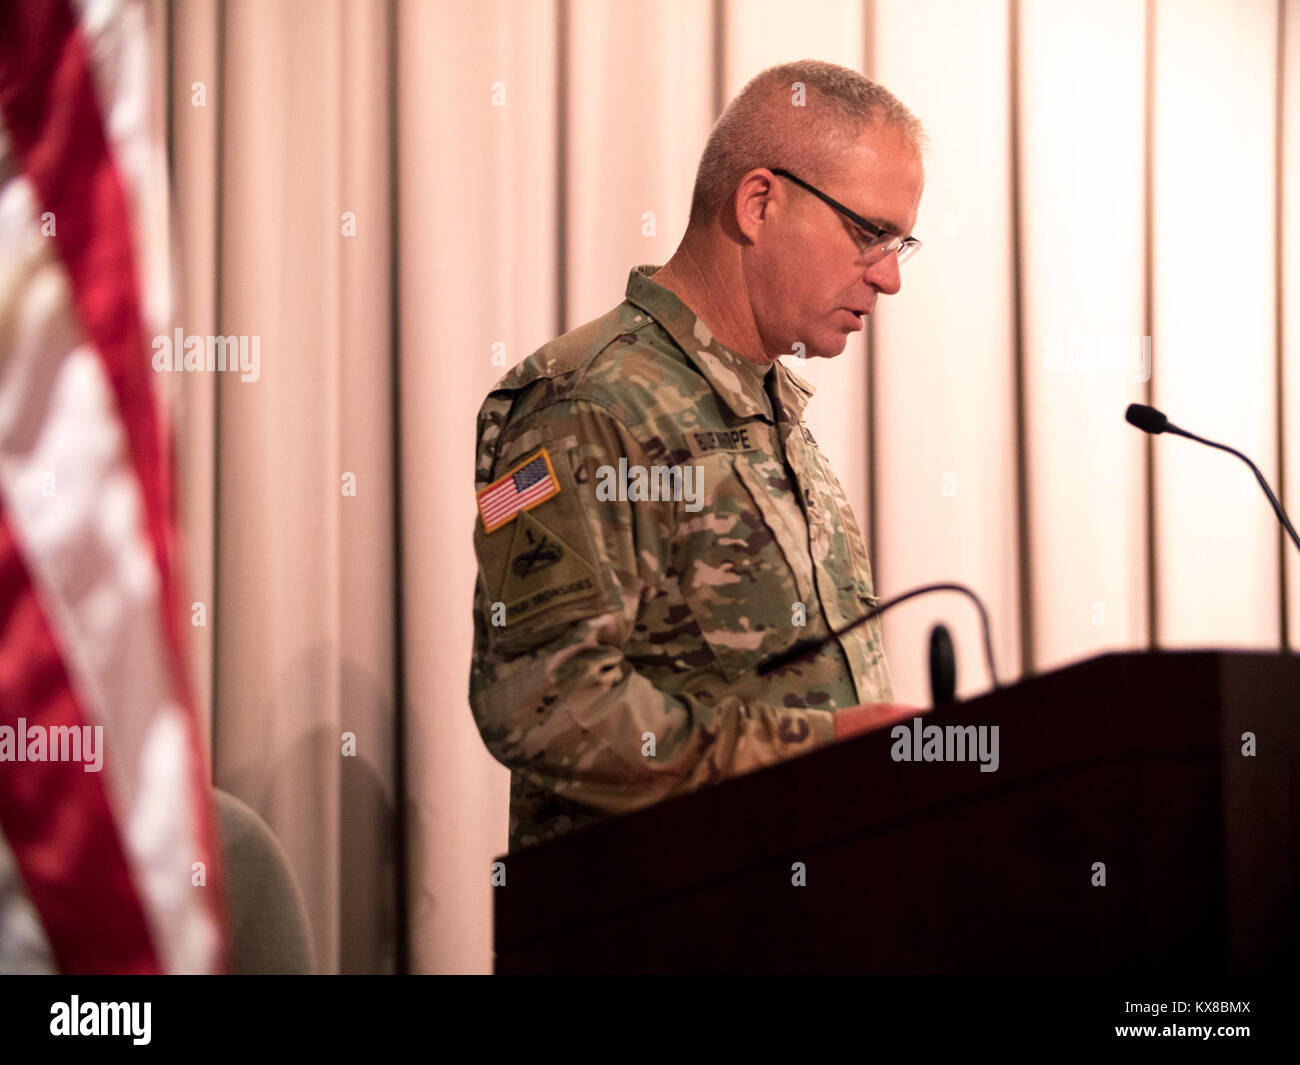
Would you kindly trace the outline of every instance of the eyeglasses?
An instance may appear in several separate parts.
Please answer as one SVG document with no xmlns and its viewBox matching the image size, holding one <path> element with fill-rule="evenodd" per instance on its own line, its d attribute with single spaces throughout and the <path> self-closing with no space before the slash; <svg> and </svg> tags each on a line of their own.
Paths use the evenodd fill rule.
<svg viewBox="0 0 1300 1065">
<path fill-rule="evenodd" d="M 864 250 L 868 263 L 876 263 L 896 251 L 900 265 L 920 248 L 922 242 L 911 236 L 893 236 L 883 230 L 816 188 L 784 169 L 773 168 L 772 173 L 787 178 L 813 194 L 861 228 L 868 236 Z"/>
</svg>

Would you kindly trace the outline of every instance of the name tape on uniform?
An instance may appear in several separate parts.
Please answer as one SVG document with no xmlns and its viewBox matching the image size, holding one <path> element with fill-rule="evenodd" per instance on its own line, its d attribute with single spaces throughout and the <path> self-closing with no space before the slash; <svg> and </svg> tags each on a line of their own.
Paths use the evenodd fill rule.
<svg viewBox="0 0 1300 1065">
<path fill-rule="evenodd" d="M 720 430 L 686 430 L 685 435 L 691 454 L 698 457 L 717 451 L 738 452 L 765 450 L 757 430 L 748 426 L 734 429 Z"/>
</svg>

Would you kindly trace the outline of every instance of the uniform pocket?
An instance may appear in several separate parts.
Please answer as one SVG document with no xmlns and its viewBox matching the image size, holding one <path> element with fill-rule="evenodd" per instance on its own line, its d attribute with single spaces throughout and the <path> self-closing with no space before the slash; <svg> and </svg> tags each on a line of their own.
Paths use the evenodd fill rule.
<svg viewBox="0 0 1300 1065">
<path fill-rule="evenodd" d="M 801 604 L 804 620 L 818 609 L 808 598 L 813 594 L 813 570 L 802 512 L 790 486 L 784 466 L 767 456 L 752 459 L 744 454 L 717 454 L 699 460 L 705 479 L 706 504 L 698 514 L 685 513 L 678 529 L 680 547 L 678 561 L 682 594 L 724 675 L 733 682 L 750 672 L 762 659 L 786 648 L 802 634 L 798 621 Z"/>
</svg>

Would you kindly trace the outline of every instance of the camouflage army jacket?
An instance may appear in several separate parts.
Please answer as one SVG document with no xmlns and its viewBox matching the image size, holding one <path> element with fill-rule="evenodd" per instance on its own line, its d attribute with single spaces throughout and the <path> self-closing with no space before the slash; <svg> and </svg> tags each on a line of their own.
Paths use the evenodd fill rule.
<svg viewBox="0 0 1300 1065">
<path fill-rule="evenodd" d="M 490 392 L 478 413 L 475 546 L 478 562 L 469 696 L 478 728 L 491 754 L 512 770 L 509 845 L 512 851 L 614 813 L 624 812 L 833 743 L 835 709 L 894 698 L 877 620 L 830 644 L 821 653 L 764 678 L 755 674 L 757 663 L 797 641 L 845 625 L 876 603 L 861 533 L 844 493 L 800 416 L 813 389 L 779 362 L 762 367 L 724 348 L 676 295 L 653 281 L 654 266 L 633 269 L 623 304 L 546 345 L 511 369 Z"/>
</svg>

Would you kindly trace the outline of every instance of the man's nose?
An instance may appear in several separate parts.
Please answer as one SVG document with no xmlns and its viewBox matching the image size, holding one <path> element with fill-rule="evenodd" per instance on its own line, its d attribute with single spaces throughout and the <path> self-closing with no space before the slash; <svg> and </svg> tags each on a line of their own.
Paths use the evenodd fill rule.
<svg viewBox="0 0 1300 1065">
<path fill-rule="evenodd" d="M 866 280 L 884 294 L 892 295 L 897 293 L 901 287 L 901 274 L 896 251 L 891 253 L 869 266 L 865 273 Z"/>
</svg>

